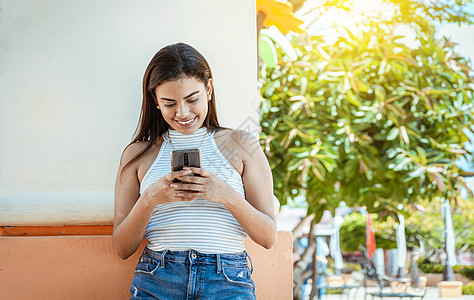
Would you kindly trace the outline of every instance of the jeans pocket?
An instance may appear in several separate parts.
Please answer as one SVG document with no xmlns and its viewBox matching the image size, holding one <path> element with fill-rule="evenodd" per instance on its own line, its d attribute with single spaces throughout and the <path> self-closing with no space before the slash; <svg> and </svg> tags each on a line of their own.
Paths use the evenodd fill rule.
<svg viewBox="0 0 474 300">
<path fill-rule="evenodd" d="M 222 275 L 228 283 L 239 285 L 249 288 L 253 290 L 254 290 L 255 287 L 253 282 L 251 278 L 250 270 L 249 270 L 248 266 L 241 266 L 223 265 L 222 271 L 221 273 Z"/>
<path fill-rule="evenodd" d="M 145 274 L 154 275 L 157 271 L 161 264 L 161 261 L 159 260 L 147 257 L 141 257 L 135 269 L 135 274 Z"/>
</svg>

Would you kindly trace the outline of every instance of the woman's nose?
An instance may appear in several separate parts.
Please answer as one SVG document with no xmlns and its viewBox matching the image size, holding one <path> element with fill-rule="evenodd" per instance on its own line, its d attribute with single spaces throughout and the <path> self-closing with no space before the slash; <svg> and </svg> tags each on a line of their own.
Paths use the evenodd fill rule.
<svg viewBox="0 0 474 300">
<path fill-rule="evenodd" d="M 189 110 L 188 106 L 184 103 L 179 105 L 178 105 L 176 113 L 177 118 L 178 117 L 184 117 L 188 116 L 189 112 Z"/>
</svg>

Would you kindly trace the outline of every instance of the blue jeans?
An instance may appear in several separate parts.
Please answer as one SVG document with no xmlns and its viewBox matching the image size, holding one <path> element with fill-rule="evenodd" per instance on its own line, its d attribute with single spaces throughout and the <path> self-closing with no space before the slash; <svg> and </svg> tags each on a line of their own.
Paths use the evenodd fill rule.
<svg viewBox="0 0 474 300">
<path fill-rule="evenodd" d="M 255 300 L 255 286 L 251 278 L 252 271 L 248 266 L 247 257 L 251 259 L 246 252 L 233 254 L 205 254 L 194 251 L 162 251 L 158 252 L 145 248 L 135 270 L 135 275 L 130 288 L 131 299 L 189 300 L 194 299 L 206 300 L 225 299 L 250 299 Z"/>
</svg>

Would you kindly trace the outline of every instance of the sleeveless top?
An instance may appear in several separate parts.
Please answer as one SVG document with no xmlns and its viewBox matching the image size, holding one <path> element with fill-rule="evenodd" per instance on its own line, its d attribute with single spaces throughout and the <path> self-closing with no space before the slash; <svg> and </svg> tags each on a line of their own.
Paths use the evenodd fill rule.
<svg viewBox="0 0 474 300">
<path fill-rule="evenodd" d="M 157 205 L 149 222 L 144 236 L 148 241 L 148 248 L 155 251 L 182 251 L 193 250 L 203 253 L 213 253 L 218 254 L 244 252 L 244 239 L 248 235 L 227 209 L 224 205 L 203 199 L 198 199 L 191 201 L 182 201 Z M 241 196 L 245 198 L 242 178 L 218 148 L 214 138 L 214 132 L 208 132 L 206 127 L 202 127 L 192 134 L 186 135 L 174 130 L 170 130 L 163 135 L 163 142 L 155 160 L 145 175 L 140 186 L 141 195 L 148 187 L 160 178 L 171 172 L 171 151 L 198 147 L 201 151 L 201 167 L 217 175 L 238 192 Z"/>
</svg>

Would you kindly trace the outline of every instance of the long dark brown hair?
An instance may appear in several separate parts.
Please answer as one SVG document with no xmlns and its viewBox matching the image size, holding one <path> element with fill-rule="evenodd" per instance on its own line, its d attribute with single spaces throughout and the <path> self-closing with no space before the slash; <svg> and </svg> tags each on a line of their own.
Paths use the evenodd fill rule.
<svg viewBox="0 0 474 300">
<path fill-rule="evenodd" d="M 170 126 L 164 119 L 160 110 L 156 107 L 158 103 L 156 97 L 155 90 L 159 85 L 185 77 L 191 77 L 197 79 L 206 86 L 212 77 L 212 73 L 209 65 L 205 58 L 193 47 L 184 43 L 178 43 L 166 46 L 157 52 L 151 60 L 145 72 L 143 80 L 143 101 L 138 125 L 135 131 L 133 140 L 129 145 L 139 141 L 147 141 L 147 146 L 131 159 L 124 167 L 122 171 L 146 152 L 161 135 L 168 131 Z M 208 103 L 208 111 L 204 123 L 208 131 L 210 131 L 223 128 L 218 123 L 215 99 L 214 88 L 212 87 L 211 99 Z"/>
</svg>

